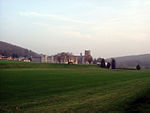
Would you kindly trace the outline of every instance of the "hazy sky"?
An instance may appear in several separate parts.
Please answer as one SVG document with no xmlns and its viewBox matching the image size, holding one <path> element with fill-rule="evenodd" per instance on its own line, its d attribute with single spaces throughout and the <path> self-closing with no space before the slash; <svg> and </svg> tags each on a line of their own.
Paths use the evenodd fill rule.
<svg viewBox="0 0 150 113">
<path fill-rule="evenodd" d="M 24 47 L 32 50 L 36 52 L 51 55 L 55 54 L 59 52 L 71 52 L 76 55 L 82 52 L 86 49 L 90 49 L 94 57 L 109 57 L 129 55 L 136 54 L 141 54 L 150 53 L 150 0 L 0 0 L 0 40 L 4 41 Z"/>
</svg>

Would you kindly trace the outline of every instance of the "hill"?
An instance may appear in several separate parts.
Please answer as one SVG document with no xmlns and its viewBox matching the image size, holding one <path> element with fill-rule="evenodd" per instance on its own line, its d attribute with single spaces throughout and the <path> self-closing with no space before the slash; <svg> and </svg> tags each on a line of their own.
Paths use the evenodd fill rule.
<svg viewBox="0 0 150 113">
<path fill-rule="evenodd" d="M 0 54 L 4 55 L 5 56 L 11 56 L 16 55 L 20 57 L 28 57 L 33 56 L 31 57 L 36 57 L 41 56 L 35 52 L 32 51 L 18 46 L 8 43 L 1 41 L 0 42 Z"/>
<path fill-rule="evenodd" d="M 131 66 L 129 67 L 136 66 L 138 64 L 139 64 L 146 67 L 149 66 L 150 66 L 150 54 L 144 54 L 142 55 L 133 55 L 129 56 L 117 57 L 115 59 L 117 63 L 117 65 L 122 66 Z"/>
</svg>

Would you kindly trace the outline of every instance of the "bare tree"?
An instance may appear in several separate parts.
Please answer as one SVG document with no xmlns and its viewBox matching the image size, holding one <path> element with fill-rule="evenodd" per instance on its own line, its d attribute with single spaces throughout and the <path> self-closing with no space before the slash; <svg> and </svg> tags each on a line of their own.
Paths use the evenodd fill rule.
<svg viewBox="0 0 150 113">
<path fill-rule="evenodd" d="M 60 55 L 56 55 L 56 58 L 59 63 L 61 63 L 61 56 Z"/>
<path fill-rule="evenodd" d="M 91 63 L 93 60 L 93 59 L 91 55 L 89 55 L 85 57 L 85 61 L 89 63 L 90 65 Z"/>
<path fill-rule="evenodd" d="M 74 63 L 72 62 L 71 61 L 71 60 L 73 57 L 72 53 L 66 53 L 66 57 L 68 64 Z"/>
<path fill-rule="evenodd" d="M 73 53 L 69 53 L 64 52 L 60 53 L 57 53 L 59 54 L 55 55 L 56 58 L 59 63 L 65 63 L 67 60 L 68 64 L 70 62 L 73 55 L 71 54 Z"/>
<path fill-rule="evenodd" d="M 90 65 L 93 60 L 92 56 L 90 55 L 88 55 L 88 59 L 87 60 L 89 63 Z"/>
</svg>

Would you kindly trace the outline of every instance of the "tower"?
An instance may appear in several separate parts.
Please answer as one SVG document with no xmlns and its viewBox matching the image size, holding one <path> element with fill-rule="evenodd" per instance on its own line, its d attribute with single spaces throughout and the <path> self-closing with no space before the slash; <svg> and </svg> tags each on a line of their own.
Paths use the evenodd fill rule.
<svg viewBox="0 0 150 113">
<path fill-rule="evenodd" d="M 85 50 L 85 56 L 91 56 L 91 51 L 89 50 Z"/>
</svg>

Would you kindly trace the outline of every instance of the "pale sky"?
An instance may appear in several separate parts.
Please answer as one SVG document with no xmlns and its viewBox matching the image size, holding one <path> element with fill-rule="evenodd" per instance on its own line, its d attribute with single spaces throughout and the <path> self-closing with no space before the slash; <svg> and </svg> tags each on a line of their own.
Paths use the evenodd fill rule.
<svg viewBox="0 0 150 113">
<path fill-rule="evenodd" d="M 41 53 L 49 55 L 53 55 L 60 52 L 71 52 L 76 55 L 83 53 L 85 49 L 91 50 L 92 56 L 97 57 L 102 57 L 106 58 L 119 56 L 141 54 L 146 54 L 150 53 L 150 0 L 0 0 L 0 40 L 14 44 L 25 48 L 30 49 L 38 53 Z"/>
</svg>

